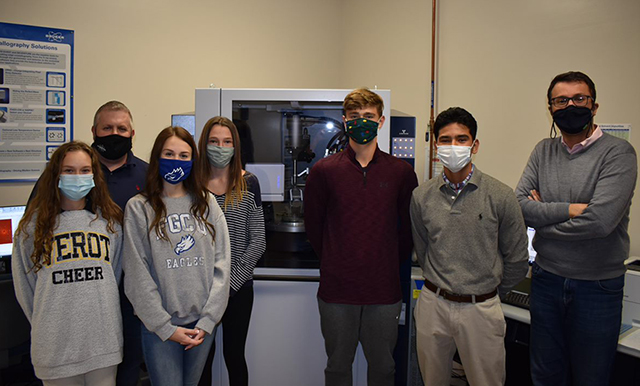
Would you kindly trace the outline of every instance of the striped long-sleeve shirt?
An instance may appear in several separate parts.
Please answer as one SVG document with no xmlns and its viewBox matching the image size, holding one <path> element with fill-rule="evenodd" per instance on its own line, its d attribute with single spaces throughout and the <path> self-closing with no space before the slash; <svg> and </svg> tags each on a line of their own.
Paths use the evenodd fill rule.
<svg viewBox="0 0 640 386">
<path fill-rule="evenodd" d="M 243 192 L 243 200 L 237 204 L 230 204 L 225 208 L 224 203 L 226 194 L 220 195 L 215 195 L 217 201 L 224 213 L 228 227 L 231 245 L 231 272 L 230 276 L 231 294 L 235 293 L 246 283 L 252 280 L 255 266 L 266 249 L 266 240 L 259 182 L 256 176 L 246 171 L 244 177 L 247 183 L 247 191 Z"/>
</svg>

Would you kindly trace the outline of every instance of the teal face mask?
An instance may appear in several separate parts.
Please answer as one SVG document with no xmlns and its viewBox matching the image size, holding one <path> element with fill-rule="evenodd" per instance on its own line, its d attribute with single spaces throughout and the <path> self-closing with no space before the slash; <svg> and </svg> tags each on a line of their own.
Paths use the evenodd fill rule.
<svg viewBox="0 0 640 386">
<path fill-rule="evenodd" d="M 366 144 L 370 142 L 377 136 L 378 128 L 378 122 L 365 118 L 357 118 L 359 119 L 350 120 L 346 122 L 346 135 L 357 143 L 360 144 Z"/>
<path fill-rule="evenodd" d="M 61 174 L 60 177 L 58 186 L 62 194 L 72 201 L 78 201 L 85 197 L 95 185 L 93 178 L 93 174 L 73 174 L 75 175 L 67 174 Z"/>
</svg>

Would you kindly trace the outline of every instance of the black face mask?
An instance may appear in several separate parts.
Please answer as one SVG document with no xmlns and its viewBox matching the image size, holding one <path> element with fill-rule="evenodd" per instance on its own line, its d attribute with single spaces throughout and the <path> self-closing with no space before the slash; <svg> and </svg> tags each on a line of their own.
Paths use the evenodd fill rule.
<svg viewBox="0 0 640 386">
<path fill-rule="evenodd" d="M 118 160 L 127 154 L 132 148 L 132 137 L 124 137 L 117 134 L 107 136 L 101 137 L 95 137 L 92 147 L 103 157 L 109 160 Z"/>
<path fill-rule="evenodd" d="M 580 107 L 571 105 L 563 109 L 553 112 L 553 119 L 561 131 L 570 134 L 578 134 L 587 128 L 593 117 L 591 109 L 587 107 Z"/>
</svg>

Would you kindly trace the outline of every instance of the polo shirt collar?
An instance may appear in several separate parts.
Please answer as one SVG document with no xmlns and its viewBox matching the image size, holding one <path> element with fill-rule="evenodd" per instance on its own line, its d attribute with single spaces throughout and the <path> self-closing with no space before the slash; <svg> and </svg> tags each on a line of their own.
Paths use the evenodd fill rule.
<svg viewBox="0 0 640 386">
<path fill-rule="evenodd" d="M 119 170 L 125 167 L 130 167 L 134 165 L 135 165 L 134 158 L 132 151 L 127 152 L 127 157 L 125 163 L 121 166 L 114 170 L 115 171 Z M 102 168 L 105 173 L 111 173 L 114 171 L 110 171 L 104 164 L 100 163 Z"/>
<path fill-rule="evenodd" d="M 467 185 L 471 184 L 477 187 L 479 184 L 481 179 L 482 173 L 473 163 L 473 172 L 470 179 L 469 180 L 465 186 L 466 187 Z M 445 187 L 451 188 L 447 182 L 445 180 L 442 173 L 439 173 L 437 178 L 439 179 L 438 186 L 439 184 L 440 188 Z"/>
</svg>

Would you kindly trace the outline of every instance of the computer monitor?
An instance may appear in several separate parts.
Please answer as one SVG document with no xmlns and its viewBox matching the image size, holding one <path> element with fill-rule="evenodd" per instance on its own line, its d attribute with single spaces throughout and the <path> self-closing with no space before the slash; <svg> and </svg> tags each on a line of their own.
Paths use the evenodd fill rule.
<svg viewBox="0 0 640 386">
<path fill-rule="evenodd" d="M 529 226 L 527 230 L 528 238 L 529 262 L 530 266 L 534 263 L 537 253 L 533 246 L 532 242 L 535 235 L 535 229 Z"/>
<path fill-rule="evenodd" d="M 6 206 L 4 207 L 0 207 L 0 257 L 10 256 L 12 253 L 14 234 L 18 226 L 19 222 L 23 216 L 26 208 L 26 206 Z"/>
</svg>

